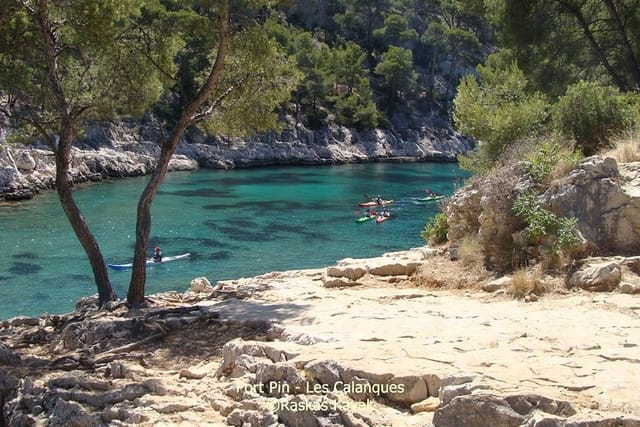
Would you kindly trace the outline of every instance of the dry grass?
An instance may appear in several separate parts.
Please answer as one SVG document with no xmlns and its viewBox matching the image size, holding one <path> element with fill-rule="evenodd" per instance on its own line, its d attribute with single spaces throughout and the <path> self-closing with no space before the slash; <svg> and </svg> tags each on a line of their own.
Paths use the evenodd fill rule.
<svg viewBox="0 0 640 427">
<path fill-rule="evenodd" d="M 467 235 L 461 241 L 458 248 L 458 257 L 463 266 L 467 267 L 482 266 L 484 255 L 479 239 L 476 235 Z"/>
<path fill-rule="evenodd" d="M 518 298 L 522 298 L 531 294 L 540 295 L 547 291 L 546 286 L 542 280 L 542 276 L 539 269 L 529 270 L 525 268 L 522 268 L 515 271 L 512 277 L 512 288 L 511 292 L 513 297 Z"/>
<path fill-rule="evenodd" d="M 612 140 L 612 148 L 604 153 L 605 156 L 609 156 L 615 158 L 617 162 L 624 163 L 640 161 L 640 129 L 635 129 L 624 134 Z"/>
</svg>

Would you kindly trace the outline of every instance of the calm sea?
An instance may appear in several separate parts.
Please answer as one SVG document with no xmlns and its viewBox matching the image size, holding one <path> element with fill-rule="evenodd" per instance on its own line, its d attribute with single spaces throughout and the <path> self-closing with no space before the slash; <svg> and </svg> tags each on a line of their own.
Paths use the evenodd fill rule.
<svg viewBox="0 0 640 427">
<path fill-rule="evenodd" d="M 147 294 L 170 290 L 185 291 L 192 278 L 206 276 L 213 284 L 218 280 L 248 277 L 271 271 L 324 267 L 346 257 L 374 257 L 386 252 L 406 249 L 425 244 L 419 235 L 428 219 L 438 212 L 436 203 L 418 204 L 415 199 L 424 196 L 425 186 L 438 193 L 451 194 L 467 176 L 454 164 L 419 163 L 415 164 L 376 163 L 335 166 L 291 167 L 176 172 L 168 175 L 154 201 L 152 216 L 151 246 L 160 245 L 166 256 L 189 252 L 193 255 L 188 259 L 151 267 L 148 271 Z M 79 298 L 96 293 L 90 266 L 64 215 L 54 192 L 48 192 L 20 204 L 0 205 L 0 319 L 21 315 L 33 316 L 46 312 L 58 314 L 71 311 Z M 98 241 L 108 264 L 129 262 L 133 252 L 135 225 L 135 209 L 139 195 L 148 179 L 144 177 L 79 186 L 75 191 L 75 197 Z M 355 221 L 362 213 L 357 203 L 377 194 L 396 201 L 389 207 L 395 218 L 380 224 L 370 221 L 359 225 Z M 130 275 L 130 271 L 111 271 L 110 276 L 118 296 L 125 299 Z"/>
</svg>

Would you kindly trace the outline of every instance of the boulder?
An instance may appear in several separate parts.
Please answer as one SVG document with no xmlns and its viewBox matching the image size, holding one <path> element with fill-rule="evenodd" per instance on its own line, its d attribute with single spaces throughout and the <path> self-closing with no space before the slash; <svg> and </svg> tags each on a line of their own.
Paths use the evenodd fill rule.
<svg viewBox="0 0 640 427">
<path fill-rule="evenodd" d="M 568 278 L 567 285 L 570 287 L 576 287 L 590 291 L 610 291 L 616 288 L 620 282 L 621 278 L 621 267 L 620 262 L 613 260 L 594 259 L 585 263 Z"/>
<path fill-rule="evenodd" d="M 189 291 L 197 293 L 213 293 L 214 289 L 209 280 L 205 277 L 198 277 L 191 280 L 190 284 Z"/>
</svg>

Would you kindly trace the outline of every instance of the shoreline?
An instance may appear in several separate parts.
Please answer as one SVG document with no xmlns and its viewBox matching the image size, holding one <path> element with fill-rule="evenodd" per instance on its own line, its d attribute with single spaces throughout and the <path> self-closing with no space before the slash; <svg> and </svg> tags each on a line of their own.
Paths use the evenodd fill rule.
<svg viewBox="0 0 640 427">
<path fill-rule="evenodd" d="M 219 282 L 213 287 L 204 280 L 194 280 L 189 292 L 151 295 L 149 308 L 128 311 L 118 302 L 105 311 L 96 311 L 86 299 L 73 314 L 1 325 L 0 336 L 13 355 L 14 373 L 30 360 L 48 360 L 45 371 L 32 367 L 22 375 L 30 378 L 15 396 L 5 394 L 5 404 L 15 410 L 6 413 L 41 421 L 56 419 L 63 407 L 78 407 L 67 419 L 108 419 L 152 425 L 159 422 L 219 425 L 272 425 L 277 420 L 287 425 L 338 418 L 362 426 L 438 426 L 473 425 L 474 418 L 492 419 L 497 427 L 544 419 L 558 427 L 567 423 L 603 427 L 615 421 L 631 426 L 640 425 L 640 405 L 635 398 L 638 376 L 635 368 L 640 295 L 576 291 L 545 294 L 533 302 L 513 299 L 503 293 L 482 292 L 479 285 L 490 278 L 480 278 L 473 289 L 438 289 L 421 286 L 411 278 L 444 268 L 458 276 L 470 273 L 433 248 L 424 247 L 363 259 L 345 259 L 328 268 L 278 272 Z M 35 402 L 54 397 L 60 402 L 53 408 L 31 411 L 30 406 L 14 406 L 16 396 L 27 396 Z M 146 325 L 139 336 L 131 336 L 133 318 Z M 83 400 L 81 392 L 67 393 L 70 387 L 94 391 L 90 400 Z M 100 402 L 130 390 L 105 410 Z M 31 340 L 31 346 L 17 346 L 19 338 Z"/>
<path fill-rule="evenodd" d="M 299 126 L 277 133 L 271 133 L 244 140 L 230 140 L 206 136 L 193 129 L 180 144 L 169 165 L 169 171 L 204 169 L 220 169 L 288 166 L 327 166 L 354 163 L 378 163 L 455 162 L 457 154 L 467 152 L 473 145 L 453 130 L 424 128 L 421 132 L 408 130 L 402 136 L 390 131 L 377 130 L 360 133 L 342 127 L 334 126 L 314 131 Z M 73 184 L 148 175 L 153 171 L 159 153 L 158 130 L 149 124 L 136 126 L 130 123 L 111 123 L 91 127 L 85 138 L 75 142 L 72 154 L 71 177 Z M 33 198 L 38 192 L 55 188 L 55 166 L 52 150 L 37 141 L 33 146 L 16 146 L 0 151 L 0 199 L 16 201 Z"/>
</svg>

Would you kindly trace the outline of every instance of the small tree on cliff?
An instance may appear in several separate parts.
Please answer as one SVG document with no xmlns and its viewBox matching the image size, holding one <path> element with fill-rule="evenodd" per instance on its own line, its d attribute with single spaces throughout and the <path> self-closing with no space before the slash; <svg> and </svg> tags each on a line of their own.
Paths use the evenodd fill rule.
<svg viewBox="0 0 640 427">
<path fill-rule="evenodd" d="M 115 298 L 102 254 L 97 242 L 73 197 L 70 176 L 70 167 L 72 160 L 72 144 L 78 132 L 87 120 L 110 118 L 120 113 L 130 114 L 140 112 L 159 96 L 163 87 L 155 62 L 168 69 L 172 66 L 170 61 L 174 38 L 171 34 L 165 34 L 161 38 L 149 38 L 140 23 L 144 2 L 129 0 L 110 0 L 98 2 L 91 0 L 64 1 L 38 0 L 0 0 L 0 90 L 10 101 L 4 107 L 5 113 L 20 124 L 19 132 L 41 135 L 55 153 L 56 171 L 56 189 L 63 209 L 92 267 L 101 305 Z M 139 43 L 147 37 L 147 44 Z"/>
<path fill-rule="evenodd" d="M 174 89 L 179 98 L 176 106 L 177 118 L 167 139 L 163 141 L 158 164 L 140 198 L 137 209 L 136 239 L 132 274 L 127 299 L 132 306 L 143 305 L 146 279 L 146 259 L 151 227 L 151 204 L 167 171 L 169 162 L 186 130 L 193 125 L 199 125 L 208 130 L 230 135 L 273 129 L 277 124 L 276 107 L 288 98 L 299 78 L 298 74 L 268 35 L 265 24 L 270 18 L 268 7 L 274 2 L 266 0 L 249 0 L 239 1 L 217 0 L 206 2 L 196 2 L 192 7 L 173 5 L 178 11 L 180 19 L 178 23 L 187 42 L 176 56 L 179 68 L 172 79 L 176 84 Z M 174 26 L 174 20 L 170 18 L 169 23 Z"/>
</svg>

